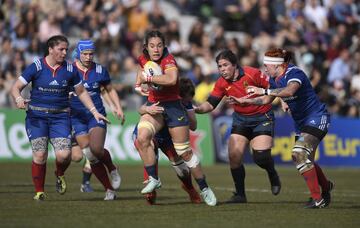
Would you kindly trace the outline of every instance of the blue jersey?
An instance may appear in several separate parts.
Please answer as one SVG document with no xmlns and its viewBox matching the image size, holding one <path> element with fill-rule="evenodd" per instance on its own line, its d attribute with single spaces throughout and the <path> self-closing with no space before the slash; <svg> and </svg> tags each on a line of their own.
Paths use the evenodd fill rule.
<svg viewBox="0 0 360 228">
<path fill-rule="evenodd" d="M 26 68 L 22 74 L 19 78 L 25 85 L 32 82 L 31 97 L 30 105 L 39 107 L 55 109 L 61 109 L 69 107 L 69 93 L 73 86 L 81 85 L 81 80 L 77 71 L 73 66 L 73 65 L 65 61 L 58 68 L 54 69 L 48 65 L 45 58 L 41 58 L 36 60 Z"/>
<path fill-rule="evenodd" d="M 79 72 L 82 77 L 82 81 L 84 86 L 88 92 L 96 108 L 100 113 L 105 114 L 105 111 L 101 97 L 101 86 L 107 86 L 111 81 L 108 71 L 105 68 L 98 64 L 94 63 L 92 67 L 88 71 L 84 72 L 78 68 L 76 68 Z M 91 117 L 92 115 L 82 103 L 77 96 L 72 96 L 70 101 L 71 105 L 71 110 L 72 114 L 83 114 L 85 110 Z"/>
<path fill-rule="evenodd" d="M 325 115 L 329 115 L 324 104 L 320 102 L 308 78 L 304 72 L 295 65 L 290 64 L 286 70 L 285 75 L 281 76 L 275 80 L 272 77 L 270 80 L 270 88 L 274 89 L 277 88 L 282 88 L 286 87 L 288 83 L 292 82 L 296 82 L 300 84 L 300 87 L 292 97 L 281 98 L 288 104 L 292 116 L 297 126 L 301 127 L 305 125 L 310 118 Z"/>
</svg>

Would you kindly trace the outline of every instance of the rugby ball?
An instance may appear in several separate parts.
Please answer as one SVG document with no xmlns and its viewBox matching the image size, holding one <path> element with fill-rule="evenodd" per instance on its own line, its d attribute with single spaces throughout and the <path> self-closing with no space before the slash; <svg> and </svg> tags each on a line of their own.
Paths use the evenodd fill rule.
<svg viewBox="0 0 360 228">
<path fill-rule="evenodd" d="M 145 63 L 144 67 L 144 71 L 147 75 L 152 76 L 156 76 L 164 74 L 162 72 L 161 66 L 156 63 L 157 62 L 151 61 L 149 61 Z M 150 82 L 149 87 L 155 90 L 160 90 L 162 87 L 153 83 L 151 83 Z"/>
</svg>

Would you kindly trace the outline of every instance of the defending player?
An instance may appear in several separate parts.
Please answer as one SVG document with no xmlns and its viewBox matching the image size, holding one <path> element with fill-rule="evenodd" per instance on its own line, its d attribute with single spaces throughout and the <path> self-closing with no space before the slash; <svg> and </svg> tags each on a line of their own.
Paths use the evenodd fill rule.
<svg viewBox="0 0 360 228">
<path fill-rule="evenodd" d="M 319 165 L 314 162 L 315 153 L 317 147 L 328 131 L 330 120 L 330 116 L 324 104 L 320 102 L 306 74 L 298 67 L 290 63 L 291 57 L 291 53 L 286 50 L 277 48 L 269 50 L 265 53 L 264 60 L 265 71 L 271 76 L 270 85 L 270 89 L 254 87 L 248 87 L 247 91 L 249 94 L 266 95 L 258 98 L 248 99 L 240 99 L 232 97 L 233 101 L 242 104 L 252 104 L 263 105 L 271 102 L 276 97 L 282 98 L 287 104 L 295 123 L 296 141 L 292 151 L 292 157 L 298 171 L 303 176 L 311 195 L 310 201 L 306 204 L 305 208 L 322 208 L 328 206 L 331 200 L 330 192 L 335 185 L 327 179 Z M 321 187 L 322 193 L 320 190 L 319 183 Z"/>
<path fill-rule="evenodd" d="M 274 195 L 280 194 L 281 185 L 279 177 L 275 169 L 273 160 L 271 154 L 271 149 L 273 141 L 274 121 L 274 115 L 271 109 L 271 105 L 261 105 L 263 106 L 233 104 L 234 111 L 233 114 L 233 121 L 229 143 L 229 155 L 230 167 L 236 191 L 227 203 L 247 203 L 245 191 L 245 169 L 242 161 L 244 153 L 248 145 L 252 148 L 254 163 L 266 170 L 271 184 L 271 190 Z M 263 87 L 268 85 L 268 77 L 264 75 L 258 69 L 246 66 L 240 67 L 236 56 L 231 50 L 223 50 L 217 55 L 216 60 L 221 77 L 217 81 L 214 88 L 207 101 L 195 108 L 195 113 L 208 113 L 215 109 L 224 96 L 228 96 L 241 97 L 246 95 L 246 88 L 251 85 L 254 85 Z"/>
</svg>

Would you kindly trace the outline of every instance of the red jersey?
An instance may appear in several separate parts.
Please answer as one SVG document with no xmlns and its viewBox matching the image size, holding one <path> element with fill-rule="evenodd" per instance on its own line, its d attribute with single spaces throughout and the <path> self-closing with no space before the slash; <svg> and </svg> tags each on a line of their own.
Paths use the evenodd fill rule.
<svg viewBox="0 0 360 228">
<path fill-rule="evenodd" d="M 261 71 L 255 68 L 245 66 L 241 68 L 243 68 L 244 73 L 245 74 L 235 81 L 231 81 L 225 80 L 222 76 L 217 80 L 214 88 L 210 95 L 221 99 L 222 97 L 227 96 L 233 96 L 239 98 L 247 95 L 246 90 L 247 86 L 253 86 L 265 88 L 269 88 L 269 77 L 261 72 Z M 250 115 L 261 114 L 265 113 L 271 109 L 271 104 L 261 105 L 263 106 L 255 105 L 244 105 L 234 104 L 233 107 L 235 112 L 244 115 Z"/>
<path fill-rule="evenodd" d="M 179 80 L 177 80 L 176 84 L 172 86 L 164 86 L 159 90 L 150 89 L 148 99 L 148 101 L 152 102 L 165 101 L 172 101 L 181 99 L 180 95 L 179 94 Z M 164 49 L 164 56 L 158 61 L 157 62 L 160 66 L 162 70 L 163 76 L 165 75 L 165 71 L 172 68 L 177 68 L 177 64 L 173 56 L 165 51 Z M 138 58 L 139 65 L 140 63 L 141 68 L 144 68 L 145 63 L 150 60 L 143 54 Z"/>
</svg>

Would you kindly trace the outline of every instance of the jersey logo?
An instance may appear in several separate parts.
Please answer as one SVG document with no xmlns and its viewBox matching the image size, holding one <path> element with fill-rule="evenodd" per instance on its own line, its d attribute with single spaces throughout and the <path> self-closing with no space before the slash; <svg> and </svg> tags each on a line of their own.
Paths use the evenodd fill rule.
<svg viewBox="0 0 360 228">
<path fill-rule="evenodd" d="M 177 117 L 178 121 L 182 121 L 184 118 L 184 116 L 182 116 L 178 118 Z"/>
<path fill-rule="evenodd" d="M 265 126 L 268 126 L 270 123 L 271 122 L 266 122 L 261 125 Z"/>
<path fill-rule="evenodd" d="M 65 87 L 69 86 L 68 85 L 68 82 L 65 80 L 62 81 L 62 86 Z"/>
<path fill-rule="evenodd" d="M 231 86 L 229 86 L 224 89 L 227 91 L 231 89 Z"/>
<path fill-rule="evenodd" d="M 48 84 L 54 86 L 55 86 L 59 85 L 57 81 L 55 80 L 53 80 L 53 81 Z"/>
<path fill-rule="evenodd" d="M 98 82 L 94 82 L 93 85 L 93 87 L 94 89 L 99 87 L 99 86 Z"/>
<path fill-rule="evenodd" d="M 243 85 L 245 88 L 249 86 L 249 84 L 246 80 L 245 82 L 244 80 Z"/>
<path fill-rule="evenodd" d="M 89 88 L 89 85 L 86 83 L 83 84 L 85 88 Z"/>
<path fill-rule="evenodd" d="M 311 120 L 310 123 L 312 124 L 316 124 L 315 120 Z"/>
</svg>

